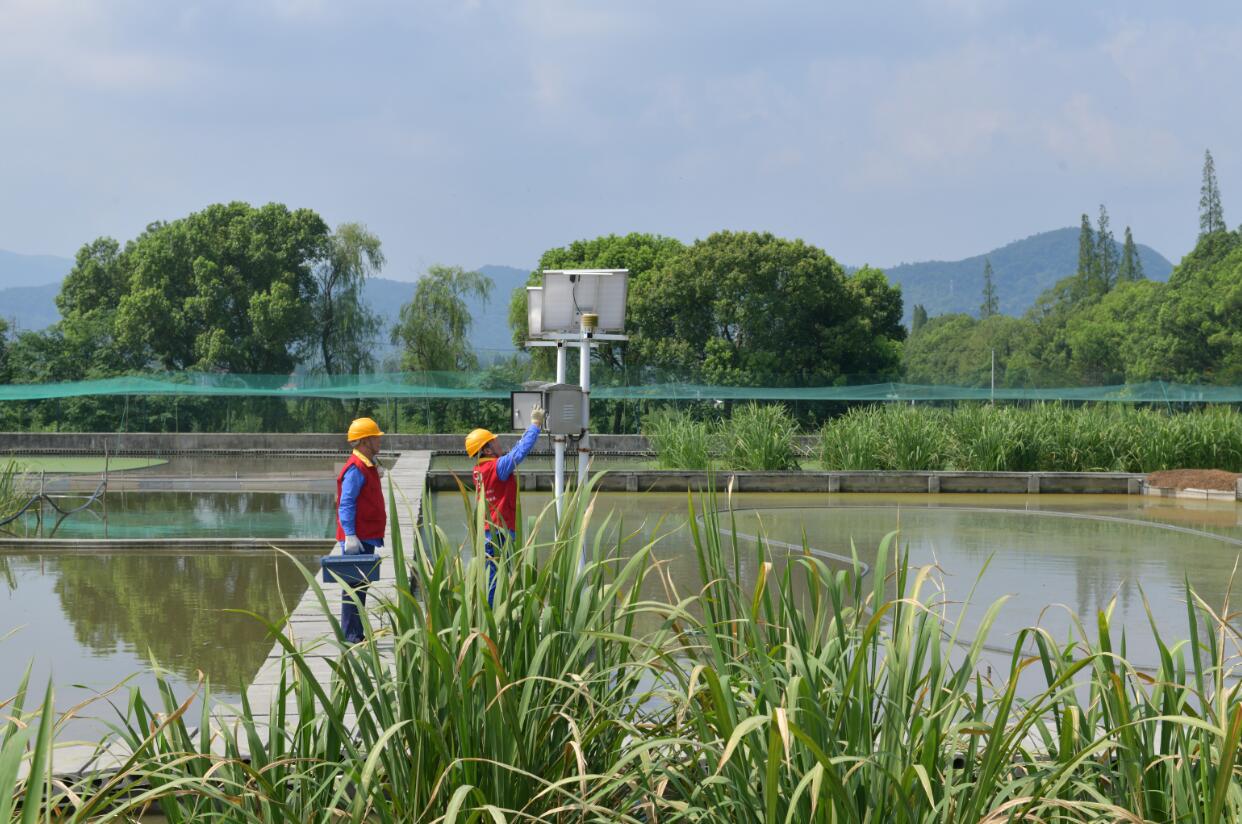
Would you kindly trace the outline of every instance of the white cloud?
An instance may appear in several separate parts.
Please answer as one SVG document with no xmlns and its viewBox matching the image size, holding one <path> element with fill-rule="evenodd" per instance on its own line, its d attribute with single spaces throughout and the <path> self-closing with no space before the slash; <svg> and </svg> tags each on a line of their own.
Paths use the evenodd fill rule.
<svg viewBox="0 0 1242 824">
<path fill-rule="evenodd" d="M 128 3 L 74 3 L 67 0 L 12 0 L 0 5 L 0 65 L 11 79 L 34 82 L 59 81 L 80 89 L 126 92 L 136 92 L 177 87 L 191 77 L 194 68 L 185 58 L 164 53 L 151 47 L 123 43 L 123 21 L 127 19 Z"/>
</svg>

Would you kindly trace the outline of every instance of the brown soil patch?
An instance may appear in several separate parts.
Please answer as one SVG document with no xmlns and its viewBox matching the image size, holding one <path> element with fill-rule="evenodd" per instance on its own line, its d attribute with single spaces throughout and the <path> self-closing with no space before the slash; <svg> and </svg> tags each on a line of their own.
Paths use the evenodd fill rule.
<svg viewBox="0 0 1242 824">
<path fill-rule="evenodd" d="M 1180 469 L 1159 471 L 1149 474 L 1146 480 L 1149 486 L 1159 488 L 1235 491 L 1238 480 L 1242 475 L 1221 470 L 1193 469 Z"/>
</svg>

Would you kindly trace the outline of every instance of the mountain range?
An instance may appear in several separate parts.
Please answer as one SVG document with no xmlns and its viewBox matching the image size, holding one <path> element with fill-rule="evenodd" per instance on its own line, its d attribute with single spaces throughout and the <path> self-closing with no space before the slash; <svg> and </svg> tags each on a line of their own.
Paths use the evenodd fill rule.
<svg viewBox="0 0 1242 824">
<path fill-rule="evenodd" d="M 906 323 L 910 318 L 914 305 L 922 304 L 930 316 L 950 312 L 976 314 L 982 300 L 984 259 L 990 259 L 1002 313 L 1021 316 L 1042 292 L 1077 269 L 1079 229 L 1072 227 L 1040 233 L 963 260 L 904 263 L 884 269 L 890 280 L 902 287 Z M 0 316 L 19 330 L 41 330 L 60 319 L 54 301 L 60 281 L 73 265 L 71 260 L 57 257 L 20 255 L 0 250 Z M 495 355 L 514 351 L 507 320 L 509 298 L 513 290 L 525 284 L 530 270 L 500 265 L 487 265 L 478 268 L 495 282 L 491 298 L 486 303 L 472 298 L 468 303 L 475 322 L 470 337 L 485 363 Z M 397 320 L 401 306 L 412 300 L 417 282 L 376 277 L 367 281 L 364 299 L 382 316 L 385 326 L 381 357 L 392 352 L 387 332 Z M 1147 278 L 1165 281 L 1174 266 L 1152 248 L 1138 243 L 1139 257 Z"/>
<path fill-rule="evenodd" d="M 1022 315 L 1042 293 L 1061 279 L 1077 272 L 1079 227 L 1071 227 L 1039 233 L 981 254 L 957 261 L 931 261 L 901 264 L 884 269 L 891 282 L 901 285 L 903 294 L 904 319 L 908 325 L 915 304 L 922 304 L 930 316 L 948 313 L 978 314 L 982 299 L 985 259 L 990 260 L 1001 313 L 1016 316 Z M 1136 244 L 1145 276 L 1150 280 L 1166 281 L 1174 265 L 1153 249 L 1142 244 Z M 1118 243 L 1118 260 L 1122 253 Z"/>
</svg>

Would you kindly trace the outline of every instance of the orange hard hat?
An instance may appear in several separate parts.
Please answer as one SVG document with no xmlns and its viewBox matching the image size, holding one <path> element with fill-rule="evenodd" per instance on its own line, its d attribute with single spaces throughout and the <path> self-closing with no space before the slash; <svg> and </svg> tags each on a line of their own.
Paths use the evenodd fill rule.
<svg viewBox="0 0 1242 824">
<path fill-rule="evenodd" d="M 468 456 L 473 457 L 477 455 L 484 446 L 497 438 L 497 436 L 487 429 L 477 428 L 469 433 L 465 439 L 465 448 Z"/>
<path fill-rule="evenodd" d="M 351 424 L 348 430 L 347 441 L 352 442 L 360 440 L 368 437 L 381 436 L 384 434 L 380 429 L 376 421 L 369 417 L 365 417 L 354 420 Z"/>
</svg>

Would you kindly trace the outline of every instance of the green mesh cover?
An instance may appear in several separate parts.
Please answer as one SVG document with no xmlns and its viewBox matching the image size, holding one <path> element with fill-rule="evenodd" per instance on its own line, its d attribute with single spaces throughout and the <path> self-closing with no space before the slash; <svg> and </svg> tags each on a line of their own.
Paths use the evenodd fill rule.
<svg viewBox="0 0 1242 824">
<path fill-rule="evenodd" d="M 27 401 L 86 396 L 257 396 L 295 398 L 422 398 L 507 399 L 510 391 L 521 388 L 485 372 L 419 372 L 337 376 L 309 375 L 246 375 L 207 373 L 166 373 L 61 383 L 0 385 L 0 401 Z M 895 383 L 818 387 L 717 386 L 669 382 L 618 386 L 601 384 L 592 388 L 593 399 L 825 401 L 846 401 L 1047 400 L 1154 403 L 1195 402 L 1242 403 L 1242 387 L 1197 385 L 1157 382 L 1113 386 L 1038 388 L 985 388 Z"/>
</svg>

